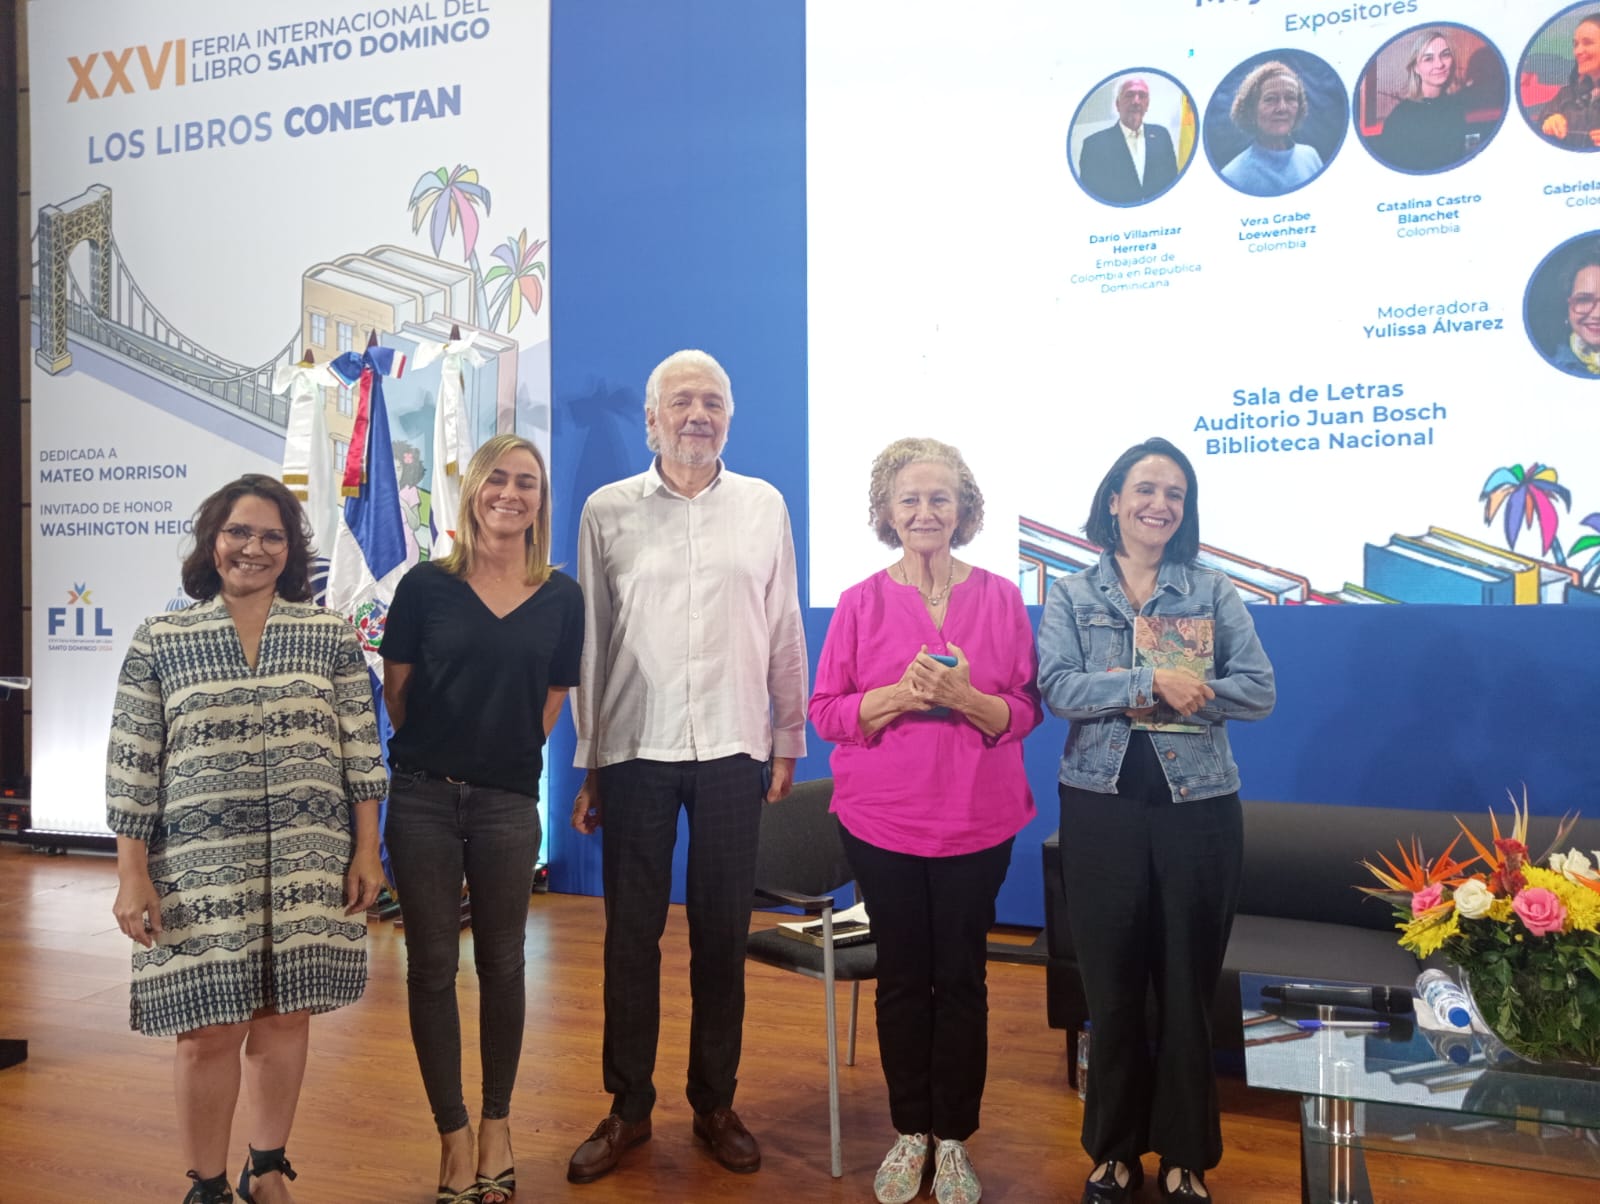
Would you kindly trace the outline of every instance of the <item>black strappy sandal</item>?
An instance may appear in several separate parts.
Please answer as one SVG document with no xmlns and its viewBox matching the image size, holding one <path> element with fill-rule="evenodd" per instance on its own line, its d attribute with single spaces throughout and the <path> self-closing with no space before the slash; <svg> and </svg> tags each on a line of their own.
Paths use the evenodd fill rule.
<svg viewBox="0 0 1600 1204">
<path fill-rule="evenodd" d="M 516 1191 L 515 1169 L 512 1165 L 493 1177 L 478 1173 L 474 1187 L 484 1204 L 506 1204 L 514 1198 Z"/>
<path fill-rule="evenodd" d="M 259 1151 L 250 1146 L 246 1164 L 241 1173 L 237 1189 L 238 1199 L 245 1204 L 254 1204 L 254 1198 L 249 1188 L 251 1177 L 259 1177 L 276 1171 L 290 1181 L 298 1177 L 284 1156 L 284 1147 L 266 1151 Z"/>
<path fill-rule="evenodd" d="M 186 1176 L 195 1182 L 183 1199 L 183 1204 L 232 1204 L 234 1197 L 225 1174 L 204 1180 L 192 1168 Z"/>
</svg>

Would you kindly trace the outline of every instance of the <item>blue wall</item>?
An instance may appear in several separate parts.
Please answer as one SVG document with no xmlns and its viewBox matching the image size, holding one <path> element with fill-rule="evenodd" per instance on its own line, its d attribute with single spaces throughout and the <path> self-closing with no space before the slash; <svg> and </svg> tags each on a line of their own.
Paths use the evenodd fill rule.
<svg viewBox="0 0 1600 1204">
<path fill-rule="evenodd" d="M 800 0 L 552 0 L 551 107 L 554 526 L 557 559 L 574 566 L 577 517 L 589 491 L 644 467 L 643 384 L 653 364 L 679 347 L 698 346 L 715 354 L 730 371 L 737 403 L 727 457 L 731 467 L 772 480 L 790 502 L 806 597 L 806 548 L 833 533 L 810 531 L 807 513 L 804 7 Z M 1526 782 L 1536 813 L 1556 814 L 1594 801 L 1593 768 L 1600 739 L 1594 664 L 1600 648 L 1600 610 L 1553 607 L 1350 607 L 1254 609 L 1261 636 L 1279 672 L 1280 703 L 1273 718 L 1232 733 L 1248 797 L 1480 812 Z M 999 909 L 1004 922 L 1043 923 L 1038 843 L 1057 826 L 1053 771 L 1067 725 L 1052 719 L 1027 744 L 1026 759 L 1041 814 L 1020 839 Z M 570 720 L 563 721 L 551 741 L 550 854 L 554 889 L 593 893 L 600 890 L 598 838 L 578 837 L 565 823 L 577 785 Z M 826 775 L 826 748 L 813 737 L 799 777 Z M 831 612 L 812 610 L 806 620 L 813 664 Z M 1280 498 L 1314 521 L 1317 498 Z M 1086 502 L 1093 481 L 1063 486 Z M 839 487 L 858 494 L 865 482 L 843 481 Z"/>
</svg>

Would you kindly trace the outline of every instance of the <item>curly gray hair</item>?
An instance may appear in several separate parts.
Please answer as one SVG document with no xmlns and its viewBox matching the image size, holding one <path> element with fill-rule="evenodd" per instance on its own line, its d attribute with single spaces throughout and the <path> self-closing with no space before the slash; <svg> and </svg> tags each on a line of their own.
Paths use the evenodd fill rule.
<svg viewBox="0 0 1600 1204">
<path fill-rule="evenodd" d="M 880 541 L 892 548 L 901 547 L 901 540 L 891 521 L 892 495 L 896 478 L 902 469 L 914 463 L 933 463 L 948 467 L 956 478 L 958 486 L 958 517 L 951 547 L 960 547 L 970 542 L 983 527 L 984 497 L 958 448 L 930 438 L 909 437 L 896 440 L 881 451 L 873 462 L 869 488 L 869 521 Z"/>
</svg>

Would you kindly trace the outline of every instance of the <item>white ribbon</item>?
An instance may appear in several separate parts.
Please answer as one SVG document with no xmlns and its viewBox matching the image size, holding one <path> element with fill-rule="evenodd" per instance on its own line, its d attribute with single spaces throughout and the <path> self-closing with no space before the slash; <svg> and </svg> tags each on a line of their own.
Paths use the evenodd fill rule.
<svg viewBox="0 0 1600 1204">
<path fill-rule="evenodd" d="M 466 366 L 478 367 L 488 361 L 473 346 L 479 332 L 471 330 L 460 338 L 419 346 L 413 360 L 413 369 L 420 369 L 441 358 L 441 382 L 436 407 L 432 454 L 431 525 L 435 534 L 429 558 L 438 559 L 451 551 L 459 517 L 461 489 L 461 470 L 470 453 L 464 403 L 463 374 Z"/>
<path fill-rule="evenodd" d="M 338 380 L 323 364 L 281 363 L 274 369 L 273 392 L 287 396 L 290 406 L 282 469 L 282 480 L 301 501 L 313 531 L 314 545 L 322 556 L 330 556 L 337 526 L 338 492 L 332 445 L 327 430 L 322 387 L 338 388 Z"/>
</svg>

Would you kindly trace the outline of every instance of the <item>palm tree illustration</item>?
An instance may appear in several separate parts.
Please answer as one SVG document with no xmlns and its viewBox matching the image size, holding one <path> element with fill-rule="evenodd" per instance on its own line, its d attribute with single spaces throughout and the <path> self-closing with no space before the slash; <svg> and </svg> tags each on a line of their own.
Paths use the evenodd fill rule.
<svg viewBox="0 0 1600 1204">
<path fill-rule="evenodd" d="M 1492 524 L 1497 514 L 1502 514 L 1507 546 L 1514 551 L 1521 532 L 1538 526 L 1542 555 L 1550 557 L 1558 564 L 1566 565 L 1566 557 L 1557 534 L 1559 517 L 1555 504 L 1559 500 L 1570 512 L 1571 504 L 1570 490 L 1558 483 L 1557 469 L 1534 462 L 1525 467 L 1520 464 L 1497 468 L 1487 479 L 1481 491 L 1479 500 L 1485 503 L 1485 525 Z"/>
<path fill-rule="evenodd" d="M 488 307 L 484 276 L 475 252 L 481 222 L 474 206 L 481 205 L 486 216 L 491 210 L 490 192 L 479 183 L 476 169 L 459 164 L 449 172 L 442 166 L 421 176 L 414 187 L 408 204 L 415 234 L 426 222 L 435 257 L 441 254 L 446 235 L 460 232 L 463 246 L 463 259 L 473 270 L 480 321 L 487 321 Z"/>
<path fill-rule="evenodd" d="M 493 318 L 487 323 L 491 329 L 498 328 L 501 316 L 507 316 L 506 329 L 508 333 L 519 323 L 525 304 L 533 315 L 537 315 L 542 305 L 546 267 L 539 254 L 546 245 L 546 240 L 529 241 L 524 227 L 515 238 L 509 237 L 490 253 L 497 262 L 485 276 L 485 285 L 500 282 L 495 294 Z"/>
<path fill-rule="evenodd" d="M 1600 512 L 1594 512 L 1580 520 L 1580 525 L 1590 528 L 1593 533 L 1587 533 L 1574 541 L 1569 551 L 1569 556 L 1575 558 L 1583 553 L 1591 553 L 1587 562 L 1580 571 L 1580 583 L 1587 588 L 1592 589 L 1600 588 Z"/>
</svg>

